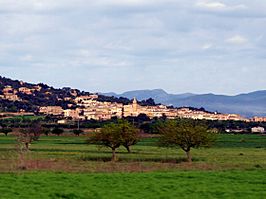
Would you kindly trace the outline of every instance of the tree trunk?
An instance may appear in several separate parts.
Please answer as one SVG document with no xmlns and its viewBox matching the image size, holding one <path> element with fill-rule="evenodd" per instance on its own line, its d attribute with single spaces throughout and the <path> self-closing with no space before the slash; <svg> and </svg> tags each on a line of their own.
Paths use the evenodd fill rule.
<svg viewBox="0 0 266 199">
<path fill-rule="evenodd" d="M 28 151 L 29 149 L 29 143 L 26 142 L 25 145 L 26 150 Z"/>
<path fill-rule="evenodd" d="M 192 163 L 192 157 L 189 149 L 187 152 L 186 150 L 187 160 L 189 163 Z"/>
<path fill-rule="evenodd" d="M 116 156 L 115 149 L 112 149 L 112 160 L 114 163 L 117 159 Z"/>
<path fill-rule="evenodd" d="M 128 153 L 132 153 L 131 152 L 130 146 L 125 146 L 126 150 L 127 148 Z"/>
</svg>

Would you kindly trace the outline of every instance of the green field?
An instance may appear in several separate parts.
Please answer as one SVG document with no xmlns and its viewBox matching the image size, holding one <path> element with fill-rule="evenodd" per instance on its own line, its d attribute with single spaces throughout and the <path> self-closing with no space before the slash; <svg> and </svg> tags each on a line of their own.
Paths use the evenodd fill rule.
<svg viewBox="0 0 266 199">
<path fill-rule="evenodd" d="M 123 147 L 119 148 L 118 153 L 119 161 L 115 163 L 110 162 L 111 150 L 92 145 L 86 145 L 86 136 L 44 136 L 30 146 L 31 151 L 23 158 L 19 157 L 18 147 L 14 136 L 0 136 L 0 182 L 1 198 L 266 198 L 266 136 L 252 135 L 219 135 L 217 143 L 211 148 L 192 149 L 193 161 L 192 165 L 184 161 L 184 152 L 179 149 L 158 148 L 156 142 L 157 138 L 148 138 L 144 139 L 132 148 L 132 153 L 128 154 Z M 26 165 L 26 170 L 21 169 L 21 164 Z"/>
<path fill-rule="evenodd" d="M 176 172 L 131 173 L 97 174 L 56 173 L 38 173 L 16 174 L 2 174 L 0 177 L 0 184 L 1 198 L 73 198 L 93 198 L 97 199 L 102 198 L 154 198 L 182 198 L 186 199 L 195 198 L 254 198 L 261 199 L 265 198 L 266 194 L 265 185 L 266 187 L 265 171 L 246 171 L 244 174 L 238 171 L 212 172 L 207 171 L 203 172 L 197 171 L 184 172 L 183 170 Z"/>
</svg>

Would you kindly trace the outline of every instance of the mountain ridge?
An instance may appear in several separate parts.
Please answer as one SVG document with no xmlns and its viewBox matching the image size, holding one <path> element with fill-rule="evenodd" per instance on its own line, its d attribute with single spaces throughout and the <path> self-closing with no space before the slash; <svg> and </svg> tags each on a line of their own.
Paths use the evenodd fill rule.
<svg viewBox="0 0 266 199">
<path fill-rule="evenodd" d="M 266 116 L 266 90 L 261 90 L 255 91 L 248 93 L 243 93 L 231 96 L 229 95 L 220 95 L 211 93 L 203 94 L 184 93 L 182 94 L 170 94 L 162 89 L 153 89 L 151 90 L 140 90 L 128 91 L 121 94 L 111 93 L 104 93 L 104 95 L 113 94 L 117 97 L 126 97 L 130 99 L 135 97 L 139 100 L 143 100 L 149 98 L 153 98 L 156 103 L 161 103 L 167 105 L 172 105 L 178 107 L 188 106 L 198 108 L 204 107 L 206 110 L 227 113 L 237 113 L 243 115 L 247 117 L 260 116 Z"/>
</svg>

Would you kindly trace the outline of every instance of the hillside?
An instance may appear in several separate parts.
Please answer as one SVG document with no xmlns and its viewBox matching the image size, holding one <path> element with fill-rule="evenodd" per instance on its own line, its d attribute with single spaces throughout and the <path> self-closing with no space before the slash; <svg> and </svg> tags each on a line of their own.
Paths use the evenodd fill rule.
<svg viewBox="0 0 266 199">
<path fill-rule="evenodd" d="M 66 87 L 60 89 L 52 87 L 42 83 L 34 84 L 21 81 L 17 80 L 14 80 L 0 76 L 0 111 L 17 112 L 22 110 L 28 112 L 36 112 L 40 106 L 60 106 L 64 109 L 74 109 L 78 106 L 73 101 L 76 97 L 90 95 L 92 93 Z M 99 95 L 97 101 L 106 102 L 115 102 L 125 104 L 131 103 L 130 99 L 123 97 L 115 97 L 109 96 Z M 155 105 L 153 99 L 139 101 L 139 104 L 144 105 Z"/>
</svg>

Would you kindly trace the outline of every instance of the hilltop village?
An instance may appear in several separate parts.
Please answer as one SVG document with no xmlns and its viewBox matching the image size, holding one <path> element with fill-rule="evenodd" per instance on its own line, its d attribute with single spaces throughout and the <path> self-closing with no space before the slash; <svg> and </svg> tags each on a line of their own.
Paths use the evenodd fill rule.
<svg viewBox="0 0 266 199">
<path fill-rule="evenodd" d="M 115 99 L 111 97 L 104 97 L 100 95 L 86 92 L 81 92 L 76 89 L 67 88 L 59 89 L 55 89 L 44 84 L 29 84 L 22 81 L 12 80 L 5 78 L 1 78 L 0 97 L 2 109 L 6 109 L 11 104 L 12 106 L 7 109 L 11 112 L 15 112 L 23 114 L 28 113 L 44 115 L 49 115 L 61 118 L 72 120 L 110 120 L 111 118 L 136 117 L 142 114 L 148 116 L 150 119 L 164 117 L 171 119 L 178 118 L 187 118 L 203 120 L 220 120 L 225 121 L 229 120 L 238 121 L 244 121 L 265 122 L 266 118 L 258 117 L 250 119 L 245 118 L 237 114 L 225 114 L 213 112 L 208 112 L 204 110 L 183 107 L 179 108 L 169 107 L 164 105 L 150 104 L 147 105 L 139 103 L 135 97 L 133 101 L 126 99 Z M 8 83 L 13 85 L 5 85 Z M 11 108 L 14 111 L 10 111 Z"/>
<path fill-rule="evenodd" d="M 97 101 L 97 95 L 90 95 L 88 96 L 82 96 L 75 98 L 74 102 L 78 105 L 79 108 L 73 109 L 68 109 L 64 110 L 59 106 L 52 106 L 40 107 L 39 112 L 40 113 L 48 115 L 54 115 L 59 116 L 64 115 L 65 118 L 73 119 L 86 120 L 94 119 L 95 120 L 108 120 L 114 117 L 120 118 L 125 117 L 136 117 L 141 114 L 146 114 L 149 118 L 162 117 L 166 117 L 170 119 L 173 119 L 178 117 L 183 118 L 201 119 L 212 120 L 236 120 L 234 121 L 246 120 L 246 119 L 236 114 L 225 114 L 209 113 L 197 110 L 197 111 L 192 110 L 188 108 L 169 108 L 165 105 L 149 106 L 142 106 L 138 104 L 138 103 L 135 97 L 131 105 L 124 105 L 120 103 L 102 102 Z"/>
</svg>

